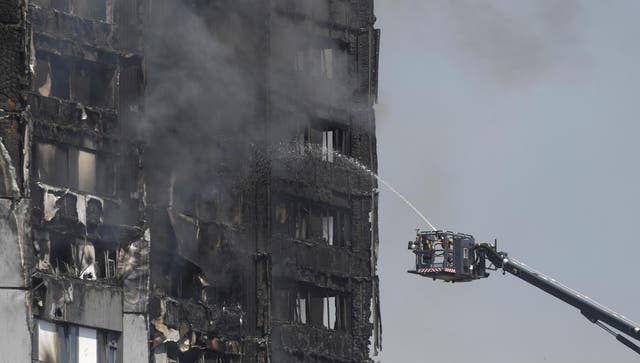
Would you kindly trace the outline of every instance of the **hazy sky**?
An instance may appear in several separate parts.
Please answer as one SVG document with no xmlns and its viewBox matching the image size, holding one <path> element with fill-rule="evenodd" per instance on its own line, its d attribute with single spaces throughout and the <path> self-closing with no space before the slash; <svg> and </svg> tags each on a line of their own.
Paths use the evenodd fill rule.
<svg viewBox="0 0 640 363">
<path fill-rule="evenodd" d="M 380 69 L 380 100 L 377 109 L 380 174 L 408 198 L 438 227 L 471 234 L 481 241 L 499 240 L 499 247 L 520 260 L 636 321 L 640 321 L 640 288 L 639 284 L 640 232 L 640 153 L 640 1 L 504 0 L 376 0 L 377 25 L 382 29 Z M 388 191 L 381 189 L 380 218 L 381 243 L 379 264 L 384 332 L 382 361 L 386 363 L 421 362 L 594 362 L 637 362 L 638 356 L 601 329 L 585 320 L 576 309 L 512 276 L 495 273 L 488 279 L 466 284 L 445 284 L 405 273 L 414 261 L 406 246 L 418 227 L 427 228 L 414 213 Z"/>
</svg>

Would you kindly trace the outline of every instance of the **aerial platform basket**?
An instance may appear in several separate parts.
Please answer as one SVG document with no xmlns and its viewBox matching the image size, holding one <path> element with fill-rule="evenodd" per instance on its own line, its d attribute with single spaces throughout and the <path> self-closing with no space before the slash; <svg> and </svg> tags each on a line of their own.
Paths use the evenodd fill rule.
<svg viewBox="0 0 640 363">
<path fill-rule="evenodd" d="M 407 272 L 449 282 L 458 282 L 469 281 L 480 278 L 485 277 L 484 265 L 484 261 L 477 261 L 481 264 L 476 263 L 476 258 L 474 251 L 475 241 L 473 236 L 469 235 L 445 231 L 421 231 L 417 230 L 416 240 L 408 242 L 408 249 L 412 250 L 416 258 L 415 269 Z"/>
</svg>

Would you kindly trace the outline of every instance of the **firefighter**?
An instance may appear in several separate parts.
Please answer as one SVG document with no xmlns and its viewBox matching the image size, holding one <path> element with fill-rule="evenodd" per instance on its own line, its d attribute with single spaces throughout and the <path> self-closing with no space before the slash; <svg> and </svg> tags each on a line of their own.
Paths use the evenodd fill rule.
<svg viewBox="0 0 640 363">
<path fill-rule="evenodd" d="M 428 263 L 430 267 L 432 263 L 434 250 L 431 241 L 429 241 L 427 237 L 423 237 L 423 245 L 424 257 L 423 261 L 427 263 Z"/>
</svg>

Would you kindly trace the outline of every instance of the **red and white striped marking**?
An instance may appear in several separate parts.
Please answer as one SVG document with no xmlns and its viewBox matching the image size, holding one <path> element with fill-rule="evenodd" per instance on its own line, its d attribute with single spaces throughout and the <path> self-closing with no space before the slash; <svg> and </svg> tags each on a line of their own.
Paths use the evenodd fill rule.
<svg viewBox="0 0 640 363">
<path fill-rule="evenodd" d="M 418 273 L 434 273 L 441 272 L 456 273 L 456 270 L 453 268 L 422 268 L 417 270 Z"/>
</svg>

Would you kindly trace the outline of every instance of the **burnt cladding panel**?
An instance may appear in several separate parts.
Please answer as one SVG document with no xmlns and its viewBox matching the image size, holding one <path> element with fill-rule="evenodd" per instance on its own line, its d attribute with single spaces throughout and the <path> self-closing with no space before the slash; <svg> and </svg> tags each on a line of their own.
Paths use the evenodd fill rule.
<svg viewBox="0 0 640 363">
<path fill-rule="evenodd" d="M 4 0 L 0 2 L 0 23 L 15 24 L 19 23 L 21 19 L 21 15 L 20 12 L 22 7 L 20 6 L 24 3 L 20 0 Z M 1 54 L 5 53 L 0 53 Z"/>
<path fill-rule="evenodd" d="M 14 110 L 18 107 L 20 98 L 21 91 L 26 87 L 26 66 L 25 62 L 26 58 L 25 47 L 25 30 L 13 26 L 0 24 L 0 108 L 6 110 Z"/>
</svg>

